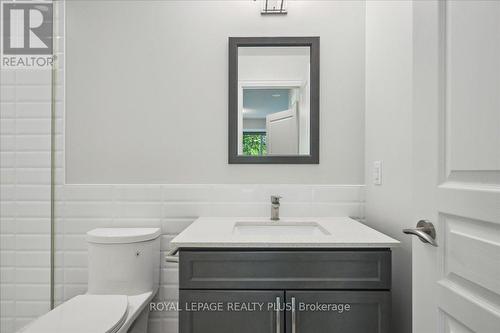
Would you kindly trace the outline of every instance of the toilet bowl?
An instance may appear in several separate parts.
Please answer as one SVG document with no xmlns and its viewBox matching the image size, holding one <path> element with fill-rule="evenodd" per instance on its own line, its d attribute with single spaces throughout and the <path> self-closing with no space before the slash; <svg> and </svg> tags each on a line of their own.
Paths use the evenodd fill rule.
<svg viewBox="0 0 500 333">
<path fill-rule="evenodd" d="M 63 303 L 44 315 L 38 318 L 19 331 L 19 333 L 142 333 L 147 332 L 147 325 L 149 314 L 148 304 L 158 291 L 160 263 L 160 228 L 100 228 L 87 232 L 88 252 L 88 290 L 86 294 L 77 296 Z"/>
</svg>

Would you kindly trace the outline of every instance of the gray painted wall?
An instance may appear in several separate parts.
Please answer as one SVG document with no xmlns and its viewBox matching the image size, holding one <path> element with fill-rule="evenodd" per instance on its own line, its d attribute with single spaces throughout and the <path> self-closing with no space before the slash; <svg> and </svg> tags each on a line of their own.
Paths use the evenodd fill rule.
<svg viewBox="0 0 500 333">
<path fill-rule="evenodd" d="M 363 1 L 290 1 L 288 16 L 260 16 L 260 2 L 242 1 L 124 1 L 117 5 L 116 1 L 69 1 L 67 5 L 66 92 L 66 182 L 71 183 L 283 183 L 362 184 L 364 180 L 364 80 L 365 5 Z M 232 36 L 300 36 L 321 36 L 321 146 L 320 165 L 227 165 L 227 37 Z"/>
<path fill-rule="evenodd" d="M 415 225 L 416 221 L 412 220 L 413 213 L 412 194 L 412 52 L 412 3 L 404 1 L 368 1 L 366 12 L 366 159 L 366 220 L 368 225 L 401 241 L 401 246 L 393 250 L 393 323 L 392 332 L 403 333 L 411 333 L 412 294 L 411 255 L 411 237 L 402 234 L 402 229 Z M 373 185 L 373 161 L 382 161 L 382 185 Z"/>
</svg>

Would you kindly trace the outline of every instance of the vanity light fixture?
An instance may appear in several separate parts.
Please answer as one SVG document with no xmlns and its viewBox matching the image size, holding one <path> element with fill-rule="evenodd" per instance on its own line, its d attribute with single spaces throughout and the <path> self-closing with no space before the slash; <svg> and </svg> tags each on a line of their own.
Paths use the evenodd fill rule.
<svg viewBox="0 0 500 333">
<path fill-rule="evenodd" d="M 285 0 L 262 0 L 262 6 L 261 13 L 262 15 L 273 14 L 287 14 L 287 1 Z"/>
</svg>

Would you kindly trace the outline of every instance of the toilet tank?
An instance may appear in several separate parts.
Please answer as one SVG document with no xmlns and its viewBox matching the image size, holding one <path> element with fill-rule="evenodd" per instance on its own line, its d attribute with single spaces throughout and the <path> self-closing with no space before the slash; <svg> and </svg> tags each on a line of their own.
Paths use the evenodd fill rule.
<svg viewBox="0 0 500 333">
<path fill-rule="evenodd" d="M 156 292 L 158 288 L 160 273 L 160 228 L 100 228 L 92 230 L 87 233 L 88 251 L 88 294 L 109 294 L 136 295 L 151 291 Z"/>
</svg>

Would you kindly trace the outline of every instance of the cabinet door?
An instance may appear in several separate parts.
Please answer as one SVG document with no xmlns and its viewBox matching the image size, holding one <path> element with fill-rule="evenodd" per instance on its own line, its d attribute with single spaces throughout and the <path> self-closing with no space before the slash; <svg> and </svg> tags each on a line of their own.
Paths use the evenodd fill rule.
<svg viewBox="0 0 500 333">
<path fill-rule="evenodd" d="M 179 297 L 179 333 L 186 333 L 284 333 L 284 291 L 254 291 L 232 290 L 179 290 Z M 199 306 L 206 307 L 200 310 Z M 208 305 L 212 309 L 207 309 Z"/>
<path fill-rule="evenodd" d="M 291 309 L 286 313 L 287 319 L 287 333 L 326 333 L 330 332 L 341 333 L 388 333 L 390 318 L 390 292 L 381 291 L 286 291 L 286 299 Z"/>
</svg>

